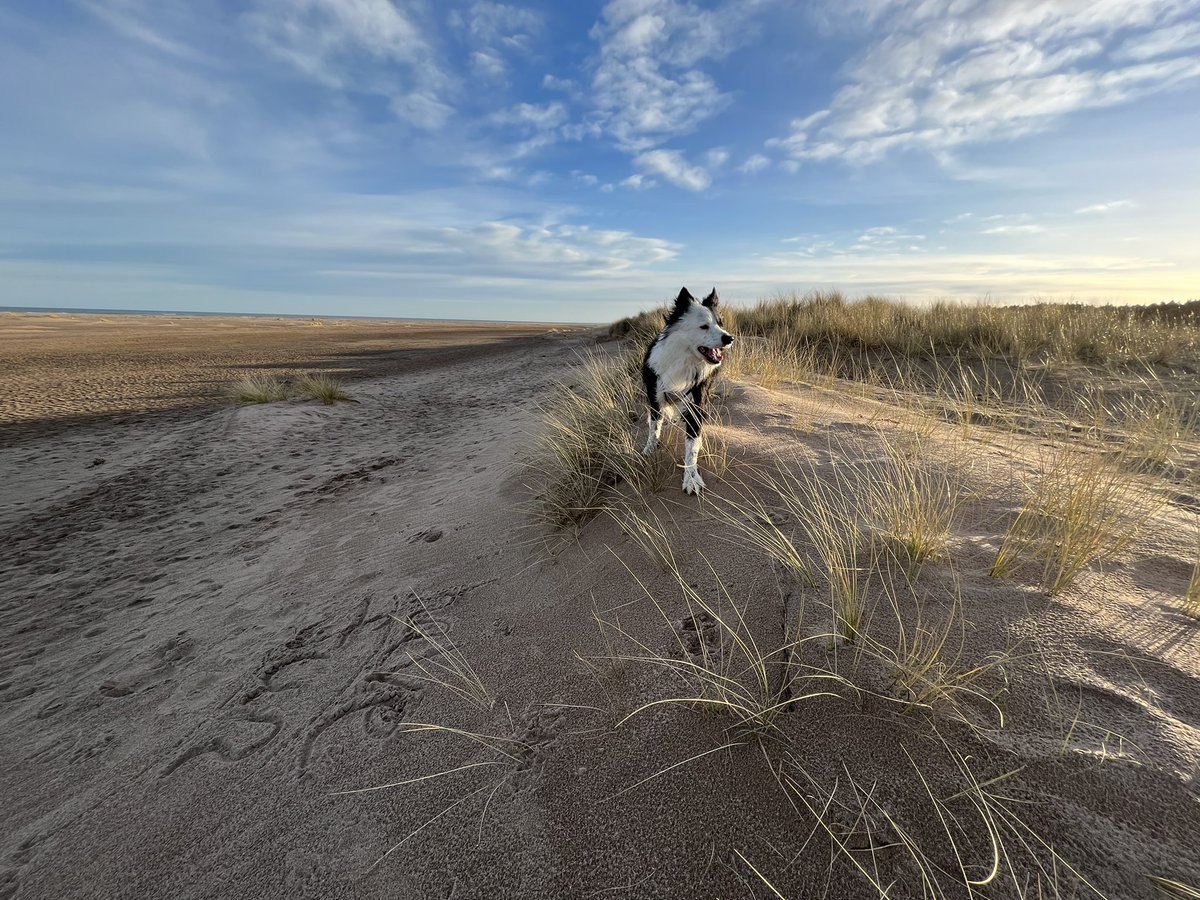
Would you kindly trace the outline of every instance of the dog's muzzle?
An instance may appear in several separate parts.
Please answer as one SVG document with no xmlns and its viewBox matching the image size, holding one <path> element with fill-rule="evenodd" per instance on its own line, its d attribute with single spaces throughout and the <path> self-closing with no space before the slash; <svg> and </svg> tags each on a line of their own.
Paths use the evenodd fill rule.
<svg viewBox="0 0 1200 900">
<path fill-rule="evenodd" d="M 710 364 L 719 365 L 723 360 L 723 350 L 719 348 L 702 346 L 697 348 L 700 353 Z"/>
</svg>

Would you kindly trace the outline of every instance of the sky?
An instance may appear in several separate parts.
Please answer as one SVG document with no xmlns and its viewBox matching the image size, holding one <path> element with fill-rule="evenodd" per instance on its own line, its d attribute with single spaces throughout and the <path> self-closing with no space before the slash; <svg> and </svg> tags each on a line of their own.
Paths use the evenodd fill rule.
<svg viewBox="0 0 1200 900">
<path fill-rule="evenodd" d="M 694 2 L 679 0 L 515 3 L 389 0 L 9 0 L 0 17 L 0 305 L 601 322 L 662 302 L 684 285 L 741 302 L 816 288 L 929 300 L 1140 302 L 1200 298 L 1200 0 L 854 0 Z"/>
</svg>

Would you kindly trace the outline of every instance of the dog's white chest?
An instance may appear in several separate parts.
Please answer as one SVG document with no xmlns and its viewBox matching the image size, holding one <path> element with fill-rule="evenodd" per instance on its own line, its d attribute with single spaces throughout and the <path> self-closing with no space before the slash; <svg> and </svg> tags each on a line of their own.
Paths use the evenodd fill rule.
<svg viewBox="0 0 1200 900">
<path fill-rule="evenodd" d="M 697 361 L 696 357 L 689 346 L 669 337 L 655 344 L 649 355 L 648 362 L 657 377 L 657 387 L 660 395 L 683 392 L 689 390 L 710 374 L 716 367 L 706 365 Z"/>
</svg>

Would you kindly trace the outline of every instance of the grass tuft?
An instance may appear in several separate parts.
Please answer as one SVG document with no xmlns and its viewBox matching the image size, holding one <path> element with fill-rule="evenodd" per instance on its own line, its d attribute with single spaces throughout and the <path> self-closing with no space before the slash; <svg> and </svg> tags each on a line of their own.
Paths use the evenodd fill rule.
<svg viewBox="0 0 1200 900">
<path fill-rule="evenodd" d="M 329 375 L 317 374 L 304 374 L 295 380 L 295 389 L 299 395 L 307 399 L 320 400 L 325 406 L 333 405 L 339 402 L 355 402 L 351 396 L 345 392 L 342 381 Z"/>
<path fill-rule="evenodd" d="M 1067 447 L 1057 449 L 1045 458 L 1025 501 L 1004 537 L 989 573 L 994 577 L 1007 577 L 1031 560 L 1041 565 L 1040 584 L 1051 596 L 1067 589 L 1090 563 L 1114 556 L 1130 544 L 1153 510 L 1146 492 L 1121 469 L 1120 463 L 1099 453 Z"/>
<path fill-rule="evenodd" d="M 230 388 L 230 396 L 235 402 L 252 404 L 276 402 L 288 399 L 289 394 L 287 385 L 277 378 L 266 376 L 248 376 L 232 384 Z"/>
<path fill-rule="evenodd" d="M 637 441 L 640 406 L 630 358 L 615 358 L 599 353 L 585 354 L 571 381 L 558 384 L 542 409 L 542 428 L 534 448 L 529 481 L 535 495 L 535 515 L 552 531 L 575 532 L 605 508 L 618 485 L 629 484 L 639 493 L 650 493 L 663 484 L 667 471 L 663 455 L 644 456 Z"/>
</svg>

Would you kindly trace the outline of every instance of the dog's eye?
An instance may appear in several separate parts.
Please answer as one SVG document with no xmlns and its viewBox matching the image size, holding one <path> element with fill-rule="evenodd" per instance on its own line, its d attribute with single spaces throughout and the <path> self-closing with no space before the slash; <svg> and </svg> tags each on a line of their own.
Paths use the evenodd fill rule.
<svg viewBox="0 0 1200 900">
<path fill-rule="evenodd" d="M 711 325 L 705 324 L 701 326 L 701 330 L 709 330 L 710 326 Z"/>
</svg>

